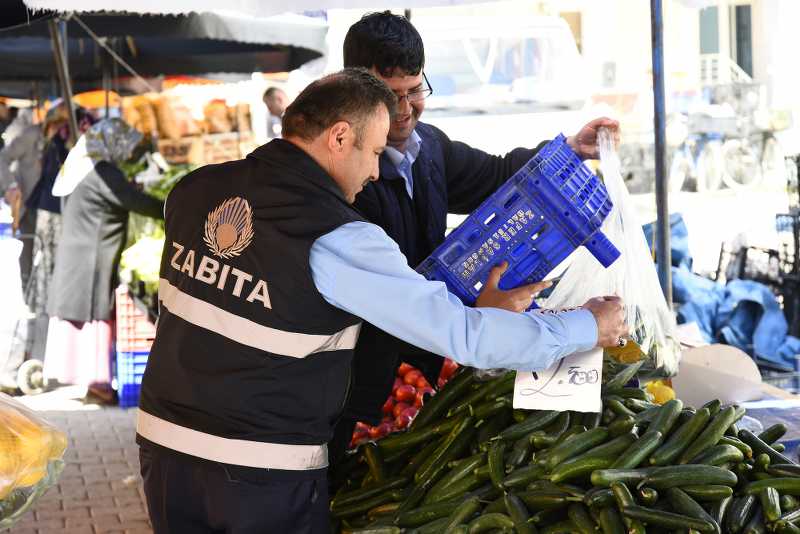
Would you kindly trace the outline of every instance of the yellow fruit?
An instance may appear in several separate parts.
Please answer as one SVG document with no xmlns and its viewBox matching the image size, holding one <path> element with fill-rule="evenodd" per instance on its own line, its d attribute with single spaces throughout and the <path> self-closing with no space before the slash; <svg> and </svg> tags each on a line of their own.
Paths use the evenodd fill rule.
<svg viewBox="0 0 800 534">
<path fill-rule="evenodd" d="M 657 404 L 663 404 L 670 400 L 675 399 L 676 395 L 673 389 L 662 381 L 657 380 L 647 384 L 646 389 L 654 398 L 654 402 Z"/>
</svg>

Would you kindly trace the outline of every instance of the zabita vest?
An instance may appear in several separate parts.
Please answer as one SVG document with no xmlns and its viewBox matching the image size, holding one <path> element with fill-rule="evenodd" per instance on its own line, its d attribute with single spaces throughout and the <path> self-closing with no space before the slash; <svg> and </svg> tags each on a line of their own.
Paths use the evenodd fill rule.
<svg viewBox="0 0 800 534">
<path fill-rule="evenodd" d="M 272 140 L 242 160 L 200 168 L 184 177 L 170 193 L 165 209 L 165 246 L 161 262 L 159 290 L 160 311 L 156 335 L 142 382 L 137 438 L 192 456 L 235 465 L 290 470 L 323 468 L 327 465 L 326 443 L 346 401 L 352 355 L 361 324 L 360 319 L 327 303 L 315 287 L 309 264 L 310 249 L 316 239 L 344 224 L 361 220 L 330 176 L 305 152 L 285 140 Z"/>
</svg>

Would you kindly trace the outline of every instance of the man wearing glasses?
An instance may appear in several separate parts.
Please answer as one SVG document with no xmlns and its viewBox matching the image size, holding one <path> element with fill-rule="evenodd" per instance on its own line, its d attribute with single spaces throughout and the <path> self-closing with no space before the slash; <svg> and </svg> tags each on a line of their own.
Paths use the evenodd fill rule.
<svg viewBox="0 0 800 534">
<path fill-rule="evenodd" d="M 368 14 L 351 26 L 345 38 L 343 49 L 344 67 L 365 67 L 385 82 L 398 98 L 397 112 L 390 125 L 387 146 L 380 159 L 380 180 L 369 183 L 356 198 L 355 207 L 371 222 L 381 226 L 392 239 L 396 241 L 411 267 L 416 267 L 445 239 L 446 213 L 469 214 L 530 159 L 538 149 L 516 148 L 504 156 L 494 156 L 451 139 L 438 128 L 420 121 L 426 99 L 433 91 L 424 73 L 424 45 L 418 32 L 406 18 L 386 12 Z M 435 384 L 443 359 L 400 341 L 365 322 L 355 353 L 350 400 L 330 445 L 332 465 L 348 444 L 356 421 L 379 422 L 381 415 L 381 407 L 391 390 L 397 365 L 402 360 L 419 367 L 431 383 Z M 546 286 L 536 284 L 508 291 L 499 290 L 496 282 L 506 267 L 498 266 L 476 302 L 476 306 L 502 308 L 521 312 L 529 306 L 534 295 Z M 597 131 L 601 126 L 619 130 L 617 121 L 601 117 L 590 122 L 567 141 L 584 159 L 597 158 Z"/>
</svg>

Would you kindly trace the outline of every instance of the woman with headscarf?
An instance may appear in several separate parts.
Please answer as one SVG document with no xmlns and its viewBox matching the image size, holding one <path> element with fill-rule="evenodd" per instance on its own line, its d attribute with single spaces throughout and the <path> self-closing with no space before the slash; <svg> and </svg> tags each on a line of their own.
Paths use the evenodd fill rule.
<svg viewBox="0 0 800 534">
<path fill-rule="evenodd" d="M 142 137 L 140 133 L 119 119 L 108 119 L 93 125 L 79 140 L 68 156 L 53 186 L 53 195 L 68 196 L 62 212 L 62 235 L 57 249 L 55 267 L 47 308 L 50 319 L 44 367 L 45 376 L 63 383 L 83 385 L 102 400 L 111 400 L 111 371 L 112 311 L 114 303 L 114 290 L 118 283 L 118 266 L 127 235 L 128 213 L 133 212 L 154 218 L 163 218 L 163 202 L 138 190 L 125 176 L 117 165 L 129 159 Z"/>
</svg>

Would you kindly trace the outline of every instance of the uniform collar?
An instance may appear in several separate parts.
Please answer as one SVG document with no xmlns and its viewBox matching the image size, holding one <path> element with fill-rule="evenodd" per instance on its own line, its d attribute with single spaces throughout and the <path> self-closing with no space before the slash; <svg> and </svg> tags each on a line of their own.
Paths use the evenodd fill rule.
<svg viewBox="0 0 800 534">
<path fill-rule="evenodd" d="M 292 143 L 283 139 L 274 139 L 256 149 L 246 157 L 257 159 L 272 165 L 281 165 L 285 171 L 302 177 L 311 183 L 332 193 L 347 203 L 346 198 L 338 185 L 328 173 L 304 150 Z"/>
</svg>

